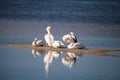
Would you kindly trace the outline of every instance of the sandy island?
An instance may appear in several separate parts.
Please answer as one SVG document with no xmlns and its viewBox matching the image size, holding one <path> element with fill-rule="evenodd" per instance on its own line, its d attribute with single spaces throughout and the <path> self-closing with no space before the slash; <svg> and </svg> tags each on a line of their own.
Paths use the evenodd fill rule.
<svg viewBox="0 0 120 80">
<path fill-rule="evenodd" d="M 65 47 L 61 48 L 55 48 L 46 46 L 40 47 L 33 47 L 32 45 L 28 44 L 0 44 L 3 46 L 7 46 L 17 48 L 28 48 L 38 50 L 45 50 L 49 51 L 49 50 L 53 51 L 62 52 L 70 52 L 78 54 L 86 54 L 100 56 L 109 56 L 116 57 L 120 57 L 119 55 L 111 54 L 106 54 L 106 52 L 120 51 L 120 48 L 101 48 L 97 49 L 91 48 L 77 49 L 69 49 Z"/>
</svg>

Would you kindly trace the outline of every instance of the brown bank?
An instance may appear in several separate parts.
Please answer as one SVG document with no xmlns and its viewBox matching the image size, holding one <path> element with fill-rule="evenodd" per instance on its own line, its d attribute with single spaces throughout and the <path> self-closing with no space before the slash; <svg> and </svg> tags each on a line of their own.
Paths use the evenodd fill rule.
<svg viewBox="0 0 120 80">
<path fill-rule="evenodd" d="M 77 49 L 69 49 L 65 47 L 61 48 L 56 48 L 45 46 L 39 47 L 35 47 L 31 45 L 27 44 L 3 44 L 0 46 L 7 46 L 17 48 L 29 48 L 39 50 L 45 50 L 49 51 L 49 50 L 53 51 L 62 52 L 72 52 L 76 54 L 86 54 L 100 56 L 109 56 L 116 57 L 120 57 L 119 55 L 109 54 L 105 53 L 107 52 L 120 51 L 120 48 L 101 48 L 97 49 L 91 48 Z"/>
</svg>

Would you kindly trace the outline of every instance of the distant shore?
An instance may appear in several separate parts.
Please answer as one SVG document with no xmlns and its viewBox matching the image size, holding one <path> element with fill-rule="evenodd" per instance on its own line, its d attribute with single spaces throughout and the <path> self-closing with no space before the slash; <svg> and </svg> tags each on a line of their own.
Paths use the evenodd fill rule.
<svg viewBox="0 0 120 80">
<path fill-rule="evenodd" d="M 119 37 L 120 31 L 119 25 L 115 24 L 108 24 L 92 23 L 72 23 L 58 22 L 42 21 L 30 21 L 14 20 L 0 20 L 0 35 L 8 35 L 8 36 L 12 35 L 13 37 L 13 35 L 24 36 L 22 35 L 27 36 L 34 36 L 39 35 L 44 36 L 46 32 L 45 30 L 48 25 L 52 27 L 53 33 L 54 34 L 59 35 L 63 35 L 68 33 L 72 31 L 73 32 L 75 32 L 77 36 L 96 36 L 100 37 L 98 36 L 107 37 Z"/>
</svg>

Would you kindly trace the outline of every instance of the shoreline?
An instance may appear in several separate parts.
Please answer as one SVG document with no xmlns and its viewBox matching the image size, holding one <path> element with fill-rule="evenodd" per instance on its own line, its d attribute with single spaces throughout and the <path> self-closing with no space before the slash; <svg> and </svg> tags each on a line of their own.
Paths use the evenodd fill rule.
<svg viewBox="0 0 120 80">
<path fill-rule="evenodd" d="M 109 54 L 105 53 L 107 52 L 120 51 L 120 48 L 98 48 L 100 49 L 91 48 L 77 49 L 69 49 L 65 47 L 60 48 L 56 48 L 45 46 L 39 47 L 35 47 L 29 44 L 0 44 L 0 46 L 6 46 L 16 48 L 27 48 L 37 50 L 44 50 L 49 51 L 49 50 L 53 51 L 62 52 L 71 52 L 79 55 L 82 54 L 86 54 L 100 56 L 107 56 L 116 57 L 120 57 L 119 55 Z"/>
</svg>

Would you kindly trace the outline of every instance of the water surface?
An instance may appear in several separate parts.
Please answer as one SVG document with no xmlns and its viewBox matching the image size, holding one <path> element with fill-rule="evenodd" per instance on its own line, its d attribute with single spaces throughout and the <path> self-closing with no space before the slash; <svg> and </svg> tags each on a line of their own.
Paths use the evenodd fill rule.
<svg viewBox="0 0 120 80">
<path fill-rule="evenodd" d="M 0 44 L 31 44 L 35 37 L 44 41 L 44 36 L 46 33 L 46 27 L 51 25 L 52 29 L 52 33 L 55 37 L 55 40 L 62 40 L 63 35 L 73 32 L 76 34 L 78 41 L 82 43 L 86 48 L 120 48 L 120 1 L 118 0 L 81 0 L 26 0 L 0 0 Z M 77 79 L 86 80 L 120 80 L 120 61 L 119 57 L 107 56 L 103 56 L 93 55 L 81 53 L 81 55 L 75 55 L 74 53 L 66 52 L 41 51 L 42 55 L 33 54 L 34 50 L 29 49 L 15 48 L 3 46 L 0 46 L 0 80 L 56 80 L 79 80 Z M 114 52 L 107 52 L 106 54 L 120 55 L 119 50 Z M 68 45 L 64 42 L 65 46 Z"/>
<path fill-rule="evenodd" d="M 92 79 L 99 80 L 103 79 L 115 80 L 119 80 L 120 78 L 120 61 L 119 57 L 109 56 L 98 56 L 96 52 L 96 55 L 90 55 L 89 53 L 87 54 L 82 53 L 79 55 L 69 52 L 61 52 L 49 51 L 45 51 L 37 50 L 37 51 L 29 49 L 24 49 L 8 47 L 4 46 L 0 46 L 0 54 L 1 52 L 0 61 L 0 79 L 5 80 L 10 80 L 8 79 L 17 80 L 31 80 L 35 79 L 40 80 L 38 79 L 47 80 L 62 80 L 60 79 L 67 80 L 65 79 L 74 80 L 82 79 L 85 80 L 94 80 Z M 120 56 L 119 53 L 120 52 L 112 52 L 110 53 L 105 53 L 108 54 L 115 54 Z"/>
</svg>

